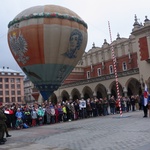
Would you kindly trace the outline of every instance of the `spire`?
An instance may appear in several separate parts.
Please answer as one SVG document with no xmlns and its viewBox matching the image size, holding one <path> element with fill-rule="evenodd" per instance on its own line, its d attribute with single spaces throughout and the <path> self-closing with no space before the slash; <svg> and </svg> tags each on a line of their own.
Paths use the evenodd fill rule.
<svg viewBox="0 0 150 150">
<path fill-rule="evenodd" d="M 134 18 L 135 21 L 133 25 L 135 27 L 131 30 L 133 31 L 137 30 L 141 27 L 142 27 L 140 23 L 139 24 L 136 14 L 135 16 L 135 20 Z"/>
<path fill-rule="evenodd" d="M 135 27 L 136 26 L 140 26 L 139 22 L 136 20 L 138 20 L 136 14 L 135 15 L 135 20 L 134 18 L 135 21 L 133 25 Z"/>
<path fill-rule="evenodd" d="M 92 46 L 93 44 L 92 48 L 95 48 L 95 43 L 93 41 L 93 43 Z"/>
<path fill-rule="evenodd" d="M 148 17 L 146 15 L 145 18 L 144 22 L 145 20 L 145 22 L 149 21 Z"/>
<path fill-rule="evenodd" d="M 121 39 L 120 36 L 120 34 L 118 32 L 116 40 Z"/>
<path fill-rule="evenodd" d="M 104 42 L 102 46 L 103 48 L 108 46 L 109 45 L 106 39 L 104 39 Z"/>
<path fill-rule="evenodd" d="M 150 25 L 150 21 L 147 16 L 145 16 L 144 25 L 145 26 Z"/>
<path fill-rule="evenodd" d="M 106 39 L 104 39 L 104 43 L 102 44 L 108 44 Z"/>
</svg>

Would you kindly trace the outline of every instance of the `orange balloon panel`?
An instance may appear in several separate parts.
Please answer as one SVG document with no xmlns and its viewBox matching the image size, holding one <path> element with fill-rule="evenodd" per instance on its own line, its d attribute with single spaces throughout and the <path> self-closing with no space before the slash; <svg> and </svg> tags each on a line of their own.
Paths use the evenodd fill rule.
<svg viewBox="0 0 150 150">
<path fill-rule="evenodd" d="M 14 43 L 13 42 L 13 38 L 19 41 L 19 38 L 23 40 L 17 43 L 19 44 L 15 46 L 19 48 L 12 49 L 12 53 L 15 59 L 18 63 L 20 67 L 35 64 L 43 64 L 45 63 L 44 58 L 44 53 L 43 48 L 44 50 L 43 29 L 43 25 L 30 25 L 32 26 L 28 26 L 21 28 L 18 29 L 20 30 L 15 30 L 8 33 L 9 41 L 9 46 L 11 47 L 10 43 L 11 44 L 16 44 Z M 20 49 L 22 48 L 22 50 Z M 21 46 L 22 44 L 22 47 Z"/>
</svg>

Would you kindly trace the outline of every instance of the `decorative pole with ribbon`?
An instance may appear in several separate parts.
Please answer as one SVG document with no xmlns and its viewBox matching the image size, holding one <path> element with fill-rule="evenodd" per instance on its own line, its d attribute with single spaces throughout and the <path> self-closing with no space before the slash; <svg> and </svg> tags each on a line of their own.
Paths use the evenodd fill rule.
<svg viewBox="0 0 150 150">
<path fill-rule="evenodd" d="M 120 116 L 122 116 L 121 102 L 120 98 L 120 94 L 118 81 L 118 77 L 116 65 L 116 59 L 114 51 L 114 48 L 112 42 L 112 37 L 111 33 L 110 24 L 108 20 L 109 31 L 110 37 L 111 47 L 112 55 L 113 63 L 115 78 L 116 83 L 117 95 L 119 103 L 119 106 Z"/>
</svg>

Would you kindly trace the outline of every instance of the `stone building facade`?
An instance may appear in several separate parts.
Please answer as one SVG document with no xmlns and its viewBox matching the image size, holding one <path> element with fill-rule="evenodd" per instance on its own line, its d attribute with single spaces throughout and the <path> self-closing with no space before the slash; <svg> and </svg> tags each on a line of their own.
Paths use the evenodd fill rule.
<svg viewBox="0 0 150 150">
<path fill-rule="evenodd" d="M 24 76 L 21 72 L 13 70 L 8 67 L 2 67 L 4 68 L 0 68 L 0 102 L 4 103 L 2 104 L 11 103 L 24 103 Z"/>
</svg>

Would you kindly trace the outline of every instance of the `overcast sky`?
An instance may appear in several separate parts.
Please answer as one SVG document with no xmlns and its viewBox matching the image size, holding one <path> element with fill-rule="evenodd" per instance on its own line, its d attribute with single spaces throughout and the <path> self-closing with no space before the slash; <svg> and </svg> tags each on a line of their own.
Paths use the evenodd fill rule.
<svg viewBox="0 0 150 150">
<path fill-rule="evenodd" d="M 63 6 L 70 9 L 76 13 L 87 23 L 88 27 L 88 41 L 87 46 L 85 51 L 90 50 L 94 41 L 96 47 L 101 47 L 105 38 L 109 44 L 110 42 L 110 37 L 109 35 L 108 20 L 110 23 L 112 35 L 112 39 L 115 40 L 118 32 L 122 38 L 123 37 L 128 38 L 131 32 L 133 27 L 134 19 L 135 14 L 136 14 L 139 22 L 143 23 L 146 15 L 147 15 L 150 20 L 150 0 L 136 0 L 138 1 L 130 0 L 5 0 L 1 1 L 0 16 L 1 19 L 0 24 L 0 48 L 1 52 L 0 59 L 0 68 L 4 67 L 3 66 L 11 68 L 11 69 L 20 71 L 20 68 L 15 61 L 9 49 L 7 40 L 8 24 L 11 21 L 15 18 L 15 16 L 25 9 L 34 6 L 38 5 L 42 5 L 53 4 Z"/>
</svg>

